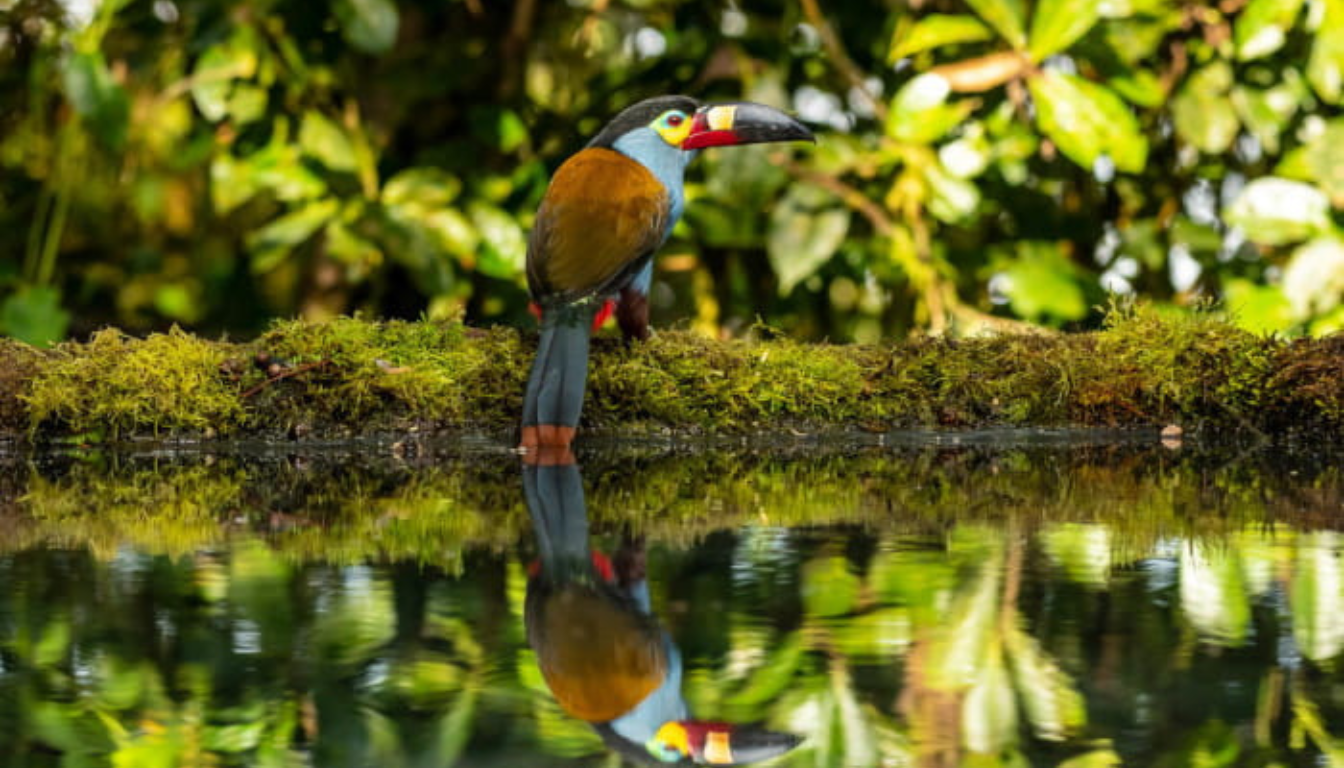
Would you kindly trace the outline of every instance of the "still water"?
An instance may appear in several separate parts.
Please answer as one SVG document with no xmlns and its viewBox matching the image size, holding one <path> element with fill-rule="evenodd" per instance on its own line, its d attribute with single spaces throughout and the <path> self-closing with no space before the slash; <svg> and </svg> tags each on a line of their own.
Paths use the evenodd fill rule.
<svg viewBox="0 0 1344 768">
<path fill-rule="evenodd" d="M 597 445 L 528 465 L 499 445 L 370 444 L 317 450 L 248 446 L 0 457 L 0 766 L 544 766 L 658 763 L 687 755 L 703 763 L 768 759 L 785 766 L 1344 766 L 1344 472 L 1339 451 L 1300 446 L 1166 446 L 1112 435 L 915 435 L 839 445 L 790 439 L 783 447 Z"/>
</svg>

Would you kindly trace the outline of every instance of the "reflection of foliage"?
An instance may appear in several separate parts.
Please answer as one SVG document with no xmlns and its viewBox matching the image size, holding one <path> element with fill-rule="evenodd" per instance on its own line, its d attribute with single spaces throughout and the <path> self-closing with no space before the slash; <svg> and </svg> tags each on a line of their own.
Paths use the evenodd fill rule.
<svg viewBox="0 0 1344 768">
<path fill-rule="evenodd" d="M 913 326 L 969 329 L 1018 319 L 1054 325 L 1084 323 L 1104 289 L 1134 290 L 1178 306 L 1199 293 L 1223 297 L 1247 327 L 1322 333 L 1341 326 L 1344 249 L 1340 226 L 1344 13 L 1338 0 L 1193 1 L 999 0 L 927 4 L 875 16 L 871 7 L 819 1 L 707 9 L 685 0 L 556 4 L 345 0 L 320 7 L 276 0 L 67 4 L 27 0 L 6 6 L 0 26 L 0 251 L 24 256 L 0 264 L 0 330 L 41 344 L 111 320 L 134 329 L 179 323 L 256 328 L 272 313 L 328 316 L 361 308 L 445 318 L 465 309 L 472 321 L 524 320 L 523 238 L 549 170 L 615 111 L 642 96 L 669 90 L 771 101 L 829 128 L 814 153 L 763 149 L 707 153 L 661 278 L 660 307 L 709 328 L 742 329 L 758 315 L 799 333 L 868 340 Z"/>
</svg>

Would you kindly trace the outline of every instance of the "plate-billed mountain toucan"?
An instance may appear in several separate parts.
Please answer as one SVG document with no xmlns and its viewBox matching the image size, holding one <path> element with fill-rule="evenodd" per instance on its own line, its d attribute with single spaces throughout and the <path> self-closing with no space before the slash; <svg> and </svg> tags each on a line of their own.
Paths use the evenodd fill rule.
<svg viewBox="0 0 1344 768">
<path fill-rule="evenodd" d="M 794 735 L 755 727 L 693 719 L 681 691 L 682 665 L 680 650 L 652 614 L 642 541 L 626 539 L 612 558 L 590 549 L 588 524 L 581 475 L 569 450 L 543 447 L 528 454 L 524 467 L 524 490 L 540 557 L 530 569 L 525 604 L 526 633 L 544 678 L 558 704 L 568 714 L 589 723 L 609 747 L 630 759 L 649 764 L 680 764 L 735 765 L 763 760 L 788 752 L 802 740 Z"/>
<path fill-rule="evenodd" d="M 527 249 L 526 270 L 531 297 L 540 314 L 541 336 L 525 394 L 520 447 L 569 446 L 578 425 L 586 381 L 590 330 L 602 321 L 616 298 L 616 316 L 626 338 L 646 338 L 653 255 L 667 238 L 684 209 L 683 170 L 702 148 L 813 139 L 806 127 L 776 109 L 748 102 L 701 105 L 687 96 L 661 96 L 640 102 L 619 113 L 585 148 L 565 161 L 554 175 L 540 205 Z"/>
</svg>

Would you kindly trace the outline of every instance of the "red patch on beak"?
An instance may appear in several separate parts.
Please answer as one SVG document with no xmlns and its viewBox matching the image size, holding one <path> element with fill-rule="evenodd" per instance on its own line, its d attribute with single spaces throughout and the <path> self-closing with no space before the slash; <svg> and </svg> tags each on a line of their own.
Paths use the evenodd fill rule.
<svg viewBox="0 0 1344 768">
<path fill-rule="evenodd" d="M 706 112 L 697 112 L 693 117 L 691 132 L 683 141 L 681 147 L 684 151 L 709 147 L 733 145 L 739 143 L 739 138 L 732 130 L 714 130 L 709 126 Z"/>
</svg>

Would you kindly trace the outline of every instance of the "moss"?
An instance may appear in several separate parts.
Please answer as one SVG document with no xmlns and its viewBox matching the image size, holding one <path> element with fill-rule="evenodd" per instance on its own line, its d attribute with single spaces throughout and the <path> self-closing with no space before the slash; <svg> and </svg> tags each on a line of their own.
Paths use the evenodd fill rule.
<svg viewBox="0 0 1344 768">
<path fill-rule="evenodd" d="M 231 344 L 207 341 L 176 329 L 140 340 L 111 329 L 96 333 L 87 344 L 68 343 L 58 346 L 40 367 L 21 399 L 28 405 L 30 430 L 56 424 L 73 433 L 103 433 L 115 437 L 179 430 L 230 432 L 242 425 L 243 410 L 239 398 L 220 374 L 220 365 L 235 351 Z"/>
<path fill-rule="evenodd" d="M 915 427 L 1184 426 L 1257 433 L 1297 432 L 1336 436 L 1344 426 L 1344 343 L 1340 337 L 1289 342 L 1245 333 L 1208 311 L 1174 316 L 1139 307 L 1113 310 L 1104 329 L 1095 333 L 1021 335 L 966 339 L 922 338 L 888 346 L 809 344 L 782 338 L 718 341 L 685 331 L 663 331 L 647 343 L 627 344 L 605 335 L 594 340 L 584 428 L 588 434 L 742 434 L 764 431 L 884 430 Z M 9 366 L 0 366 L 0 394 L 19 392 L 0 402 L 0 429 L 43 436 L 91 432 L 123 437 L 175 433 L 339 436 L 423 429 L 506 438 L 515 427 L 536 336 L 504 328 L 477 330 L 455 322 L 381 322 L 344 318 L 322 323 L 284 321 L 247 345 L 205 341 L 177 331 L 140 340 L 107 330 L 84 344 L 66 344 L 49 354 L 9 343 Z"/>
<path fill-rule="evenodd" d="M 0 437 L 20 434 L 26 431 L 28 424 L 28 408 L 20 399 L 24 389 L 41 368 L 44 353 L 36 348 L 12 339 L 0 338 Z"/>
</svg>

